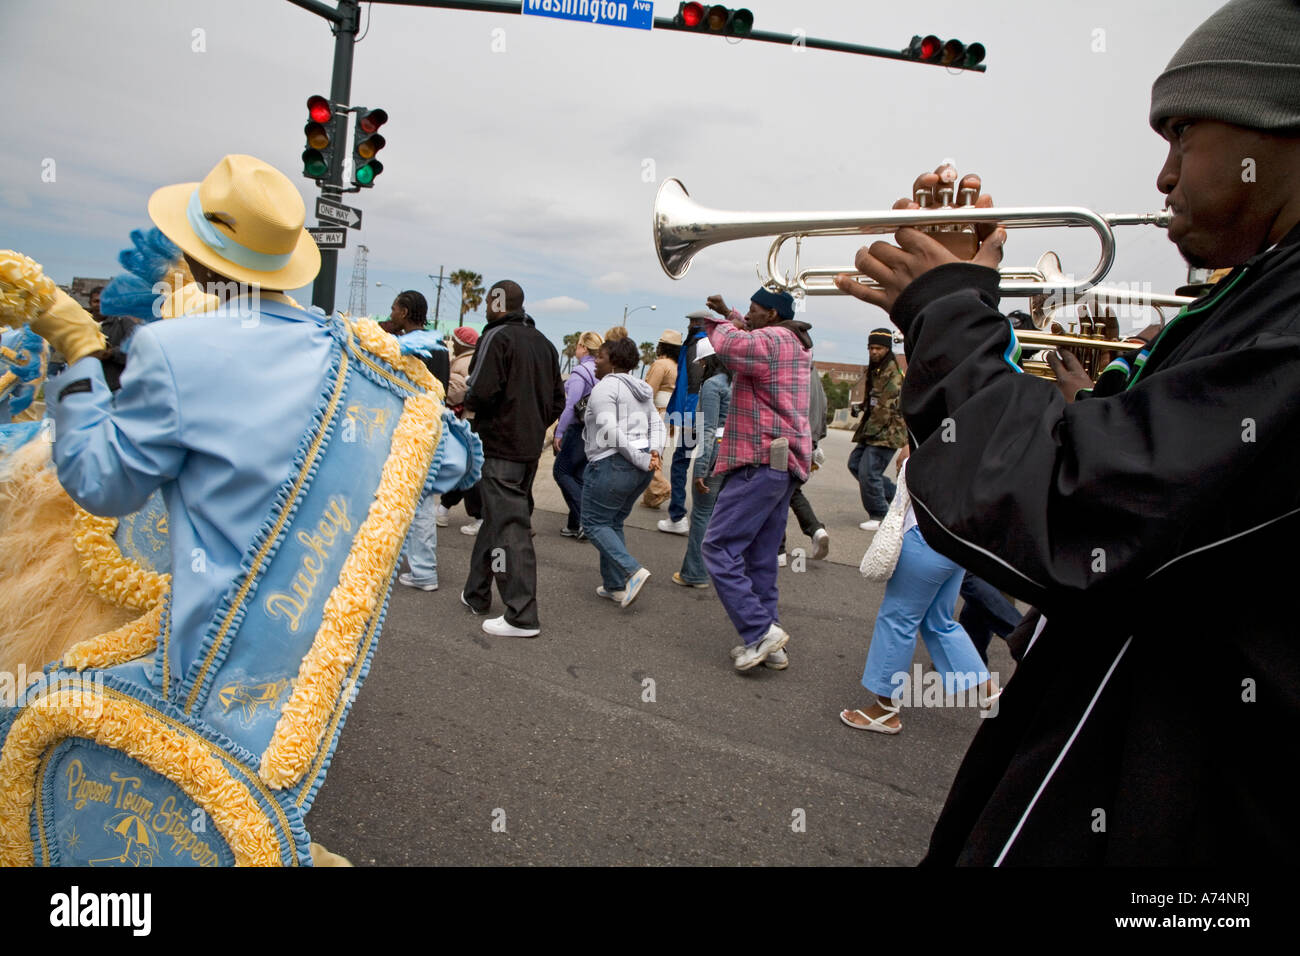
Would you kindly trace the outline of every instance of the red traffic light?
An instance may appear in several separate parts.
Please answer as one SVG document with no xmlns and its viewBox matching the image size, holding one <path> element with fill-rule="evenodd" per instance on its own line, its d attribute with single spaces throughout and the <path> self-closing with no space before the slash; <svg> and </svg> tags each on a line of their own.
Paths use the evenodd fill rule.
<svg viewBox="0 0 1300 956">
<path fill-rule="evenodd" d="M 694 2 L 680 3 L 677 18 L 679 25 L 694 28 L 699 27 L 704 18 L 704 6 L 700 3 Z"/>
<path fill-rule="evenodd" d="M 919 61 L 961 68 L 971 68 L 983 61 L 985 54 L 985 47 L 979 43 L 972 43 L 968 45 L 957 39 L 950 39 L 945 43 L 934 35 L 914 35 L 907 48 L 902 51 L 906 56 Z"/>
<path fill-rule="evenodd" d="M 382 125 L 388 121 L 388 114 L 383 109 L 376 109 L 368 111 L 360 116 L 358 120 L 358 128 L 368 135 L 376 132 Z"/>
<path fill-rule="evenodd" d="M 309 98 L 307 102 L 310 117 L 313 122 L 322 124 L 327 123 L 332 119 L 332 109 L 328 101 L 325 97 L 318 95 L 314 95 Z"/>
</svg>

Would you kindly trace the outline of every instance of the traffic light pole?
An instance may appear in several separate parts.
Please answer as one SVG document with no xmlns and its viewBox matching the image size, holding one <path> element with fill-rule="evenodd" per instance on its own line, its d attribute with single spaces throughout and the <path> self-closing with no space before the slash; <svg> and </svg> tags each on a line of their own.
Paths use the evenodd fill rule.
<svg viewBox="0 0 1300 956">
<path fill-rule="evenodd" d="M 914 63 L 925 63 L 904 51 L 797 35 L 754 30 L 742 36 L 725 38 L 779 44 L 898 60 Z M 378 3 L 506 14 L 522 14 L 522 1 L 502 2 L 498 0 L 373 0 Z M 654 17 L 654 30 L 693 33 L 697 35 L 718 37 L 724 34 L 699 31 L 691 27 L 679 26 L 672 17 Z M 985 64 L 966 66 L 949 64 L 944 69 L 986 72 Z M 938 66 L 937 62 L 924 64 Z"/>
<path fill-rule="evenodd" d="M 345 111 L 349 104 L 354 46 L 360 19 L 360 0 L 338 0 L 337 11 L 314 0 L 291 0 L 289 1 L 328 20 L 335 35 L 335 43 L 330 98 L 333 109 L 331 141 L 336 144 L 326 181 L 321 187 L 323 198 L 331 202 L 340 202 L 343 194 L 343 169 L 346 152 L 347 122 L 351 114 Z M 338 257 L 338 250 L 321 250 L 321 267 L 313 286 L 312 303 L 329 314 L 334 312 Z"/>
<path fill-rule="evenodd" d="M 350 116 L 350 90 L 354 47 L 360 20 L 360 0 L 337 0 L 337 9 L 317 0 L 288 0 L 293 4 L 329 21 L 335 36 L 335 44 L 330 98 L 333 109 L 331 142 L 336 144 L 326 180 L 321 186 L 323 198 L 338 203 L 344 193 L 343 184 L 344 146 L 347 141 L 346 119 Z M 805 47 L 916 62 L 920 62 L 905 52 L 815 38 L 758 31 L 752 31 L 740 39 Z M 522 2 L 500 2 L 496 0 L 372 0 L 388 4 L 511 14 L 522 14 Z M 334 308 L 338 250 L 321 250 L 321 268 L 313 287 L 312 303 L 331 314 Z M 671 17 L 655 17 L 654 29 L 681 32 L 698 32 L 676 24 Z M 948 66 L 944 68 L 984 72 L 985 66 L 980 64 L 967 67 Z"/>
</svg>

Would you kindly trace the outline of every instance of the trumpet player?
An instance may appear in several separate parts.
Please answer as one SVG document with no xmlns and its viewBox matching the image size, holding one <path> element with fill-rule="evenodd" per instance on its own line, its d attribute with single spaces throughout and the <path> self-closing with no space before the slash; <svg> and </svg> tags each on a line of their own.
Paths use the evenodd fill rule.
<svg viewBox="0 0 1300 956">
<path fill-rule="evenodd" d="M 1300 650 L 1290 598 L 1295 582 L 1294 544 L 1300 534 L 1300 155 L 1300 5 L 1290 0 L 1232 0 L 1194 31 L 1153 84 L 1149 122 L 1169 147 L 1155 182 L 1173 214 L 1168 236 L 1191 265 L 1233 269 L 1212 291 L 1185 309 L 1136 357 L 1115 392 L 1069 404 L 1052 384 L 1017 372 L 1010 324 L 996 309 L 1004 230 L 985 230 L 973 259 L 962 262 L 934 237 L 909 228 L 859 251 L 855 265 L 881 288 L 838 277 L 840 289 L 887 310 L 904 335 L 910 365 L 901 404 L 915 446 L 907 479 L 925 540 L 960 564 L 1041 609 L 1044 614 L 993 719 L 982 722 L 935 827 L 925 862 L 933 864 L 1193 864 L 1290 859 L 1300 842 L 1300 819 L 1278 769 L 1300 728 Z M 933 189 L 939 177 L 926 173 L 916 188 Z M 1055 372 L 1069 372 L 1068 360 L 1050 356 Z"/>
</svg>

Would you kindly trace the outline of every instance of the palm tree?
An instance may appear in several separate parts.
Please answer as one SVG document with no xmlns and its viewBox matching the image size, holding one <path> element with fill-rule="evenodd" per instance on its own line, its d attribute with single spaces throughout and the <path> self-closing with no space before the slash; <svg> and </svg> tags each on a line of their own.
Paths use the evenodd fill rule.
<svg viewBox="0 0 1300 956">
<path fill-rule="evenodd" d="M 466 313 L 475 312 L 482 303 L 485 290 L 482 285 L 483 278 L 481 274 L 465 269 L 458 269 L 449 275 L 448 280 L 451 284 L 459 287 L 461 292 L 461 300 L 459 325 L 463 326 Z"/>
<path fill-rule="evenodd" d="M 642 368 L 641 376 L 643 379 L 649 367 L 656 360 L 657 343 L 651 342 L 643 342 L 640 344 Z"/>
<path fill-rule="evenodd" d="M 563 336 L 563 349 L 562 354 L 566 360 L 565 367 L 566 373 L 572 370 L 573 363 L 576 357 L 576 347 L 582 332 L 574 332 Z"/>
</svg>

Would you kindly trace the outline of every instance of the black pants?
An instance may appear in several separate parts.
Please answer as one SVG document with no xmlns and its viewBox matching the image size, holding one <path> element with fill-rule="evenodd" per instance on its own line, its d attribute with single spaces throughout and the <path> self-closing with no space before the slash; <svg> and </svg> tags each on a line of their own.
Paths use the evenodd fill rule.
<svg viewBox="0 0 1300 956">
<path fill-rule="evenodd" d="M 478 483 L 465 490 L 445 493 L 440 496 L 440 503 L 444 507 L 449 509 L 464 500 L 466 513 L 470 518 L 477 519 L 482 518 L 482 505 L 480 491 L 480 485 Z"/>
<path fill-rule="evenodd" d="M 507 623 L 522 628 L 539 628 L 536 598 L 536 559 L 531 536 L 531 491 L 538 465 L 536 460 L 525 463 L 485 457 L 479 488 L 482 504 L 482 524 L 476 537 L 464 593 L 466 601 L 478 612 L 485 612 L 492 604 L 492 582 L 494 578 L 506 608 L 504 617 Z"/>
<path fill-rule="evenodd" d="M 794 513 L 797 521 L 803 534 L 810 538 L 814 535 L 816 531 L 824 527 L 815 514 L 811 504 L 802 492 L 803 483 L 795 479 L 795 490 L 790 501 L 790 508 Z M 786 553 L 786 540 L 783 534 L 780 553 Z"/>
</svg>

